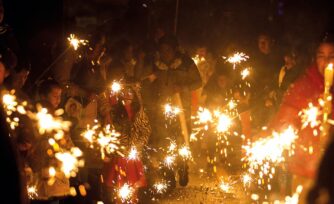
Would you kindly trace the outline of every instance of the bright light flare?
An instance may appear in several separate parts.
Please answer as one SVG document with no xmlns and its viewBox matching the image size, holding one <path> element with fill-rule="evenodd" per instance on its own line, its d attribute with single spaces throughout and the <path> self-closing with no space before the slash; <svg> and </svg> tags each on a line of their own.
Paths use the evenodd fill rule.
<svg viewBox="0 0 334 204">
<path fill-rule="evenodd" d="M 27 186 L 27 189 L 28 197 L 32 200 L 38 196 L 37 189 L 38 188 L 34 185 L 35 186 Z"/>
<path fill-rule="evenodd" d="M 112 93 L 118 93 L 122 90 L 122 86 L 120 82 L 114 81 L 111 86 L 111 89 Z"/>
<path fill-rule="evenodd" d="M 164 165 L 169 168 L 173 168 L 172 167 L 174 164 L 175 160 L 175 156 L 173 155 L 167 155 L 164 160 Z"/>
<path fill-rule="evenodd" d="M 204 124 L 212 121 L 213 118 L 211 113 L 208 109 L 204 108 L 200 108 L 198 112 L 199 123 L 200 122 L 202 124 Z"/>
</svg>

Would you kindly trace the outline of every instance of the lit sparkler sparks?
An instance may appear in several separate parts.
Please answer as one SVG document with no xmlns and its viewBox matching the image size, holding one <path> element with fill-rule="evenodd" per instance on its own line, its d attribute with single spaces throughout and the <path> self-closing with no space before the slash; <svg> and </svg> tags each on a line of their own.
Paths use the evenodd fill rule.
<svg viewBox="0 0 334 204">
<path fill-rule="evenodd" d="M 250 175 L 249 174 L 245 174 L 243 175 L 242 176 L 242 180 L 243 184 L 246 188 L 247 185 L 249 187 L 252 181 L 252 179 Z"/>
<path fill-rule="evenodd" d="M 59 140 L 63 138 L 65 131 L 69 131 L 69 130 L 71 123 L 68 121 L 64 121 L 59 117 L 55 117 L 50 114 L 46 108 L 41 108 L 37 108 L 40 109 L 36 114 L 28 113 L 29 117 L 36 120 L 38 123 L 39 129 L 39 133 L 42 134 L 49 133 L 54 131 L 55 133 L 55 139 Z"/>
<path fill-rule="evenodd" d="M 168 186 L 166 182 L 158 182 L 154 184 L 153 187 L 156 193 L 161 194 L 165 193 L 167 190 Z"/>
<path fill-rule="evenodd" d="M 241 71 L 242 80 L 246 79 L 250 74 L 250 69 L 248 68 L 246 68 Z"/>
<path fill-rule="evenodd" d="M 311 103 L 309 103 L 307 109 L 303 109 L 300 113 L 299 111 L 299 115 L 301 118 L 302 124 L 302 128 L 304 128 L 308 126 L 308 125 L 312 128 L 314 128 L 320 125 L 321 123 L 319 116 L 322 114 L 318 107 L 315 106 Z"/>
<path fill-rule="evenodd" d="M 247 160 L 250 167 L 249 171 L 253 173 L 255 169 L 259 169 L 261 166 L 261 170 L 260 174 L 267 174 L 274 173 L 274 168 L 273 170 L 270 164 L 271 163 L 276 165 L 286 160 L 283 155 L 284 151 L 289 151 L 290 156 L 293 152 L 293 145 L 298 136 L 295 130 L 290 126 L 285 130 L 281 133 L 273 132 L 272 136 L 267 138 L 261 139 L 255 142 L 249 146 L 242 147 L 246 150 L 247 157 L 245 159 Z"/>
<path fill-rule="evenodd" d="M 191 157 L 191 152 L 188 146 L 185 146 L 181 147 L 178 151 L 179 155 L 184 159 L 191 159 L 192 155 Z"/>
<path fill-rule="evenodd" d="M 134 190 L 130 185 L 126 184 L 124 184 L 118 191 L 118 197 L 123 201 L 127 201 L 131 200 L 132 196 L 134 192 Z"/>
<path fill-rule="evenodd" d="M 180 113 L 181 111 L 181 109 L 180 108 L 176 106 L 172 106 L 171 104 L 165 104 L 164 107 L 164 112 L 166 117 L 174 117 Z"/>
<path fill-rule="evenodd" d="M 87 129 L 87 130 L 82 133 L 81 136 L 82 136 L 89 142 L 91 147 L 93 148 L 97 145 L 100 150 L 101 154 L 101 158 L 104 159 L 106 153 L 109 154 L 116 152 L 121 155 L 123 154 L 118 150 L 122 147 L 118 146 L 120 145 L 120 133 L 116 132 L 113 128 L 112 130 L 110 125 L 103 127 L 102 127 L 98 124 L 97 124 L 92 127 L 91 128 L 88 124 Z"/>
<path fill-rule="evenodd" d="M 241 62 L 246 61 L 249 59 L 249 55 L 248 57 L 245 53 L 241 52 L 237 52 L 232 55 L 233 56 L 228 57 L 226 61 L 234 65 L 234 68 L 236 64 L 240 64 Z M 225 58 L 227 57 L 222 57 Z"/>
<path fill-rule="evenodd" d="M 200 122 L 202 124 L 208 123 L 208 122 L 212 121 L 213 118 L 211 113 L 208 109 L 204 108 L 200 108 L 198 112 L 199 123 Z"/>
<path fill-rule="evenodd" d="M 13 131 L 19 124 L 19 118 L 12 114 L 17 112 L 20 114 L 26 114 L 26 110 L 25 107 L 27 106 L 27 102 L 25 101 L 21 103 L 19 103 L 16 99 L 15 92 L 13 89 L 12 91 L 4 93 L 2 93 L 2 104 L 7 115 L 6 120 L 10 126 L 10 127 Z"/>
<path fill-rule="evenodd" d="M 75 50 L 77 50 L 78 49 L 80 45 L 85 45 L 89 42 L 86 40 L 80 39 L 75 36 L 74 34 L 69 34 L 71 35 L 67 38 L 70 44 L 73 48 Z"/>
<path fill-rule="evenodd" d="M 138 158 L 138 152 L 136 148 L 134 147 L 133 146 L 130 150 L 128 157 L 129 160 L 138 160 L 139 156 Z"/>
<path fill-rule="evenodd" d="M 167 155 L 164 160 L 164 165 L 168 168 L 172 168 L 173 165 L 175 161 L 175 156 L 173 155 Z"/>
<path fill-rule="evenodd" d="M 216 129 L 218 133 L 226 132 L 230 127 L 232 125 L 232 121 L 230 117 L 229 117 L 225 114 L 220 114 L 218 118 L 218 120 L 217 129 Z"/>
<path fill-rule="evenodd" d="M 31 186 L 27 186 L 27 190 L 28 196 L 30 199 L 33 199 L 37 197 L 38 196 L 37 189 L 35 185 Z"/>
<path fill-rule="evenodd" d="M 84 163 L 83 164 L 83 160 L 78 160 L 78 158 L 82 156 L 82 153 L 80 149 L 78 148 L 72 148 L 71 151 L 65 152 L 59 152 L 55 154 L 55 156 L 62 164 L 61 170 L 63 171 L 66 177 L 75 177 L 77 172 L 78 172 L 78 167 L 82 167 Z"/>
<path fill-rule="evenodd" d="M 226 181 L 221 181 L 219 185 L 219 187 L 222 191 L 226 193 L 230 192 L 231 188 L 230 184 L 225 182 Z"/>
</svg>

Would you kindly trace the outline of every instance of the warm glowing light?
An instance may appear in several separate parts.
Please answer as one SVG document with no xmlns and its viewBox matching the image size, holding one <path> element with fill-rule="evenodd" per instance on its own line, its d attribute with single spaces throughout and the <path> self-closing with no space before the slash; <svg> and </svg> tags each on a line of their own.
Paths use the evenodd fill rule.
<svg viewBox="0 0 334 204">
<path fill-rule="evenodd" d="M 70 44 L 73 48 L 75 50 L 77 50 L 78 49 L 80 45 L 85 45 L 89 42 L 86 40 L 80 39 L 75 36 L 74 34 L 69 34 L 71 35 L 67 38 Z"/>
<path fill-rule="evenodd" d="M 132 187 L 127 184 L 125 184 L 118 190 L 118 194 L 119 198 L 121 198 L 122 201 L 125 201 L 130 200 L 133 194 L 134 190 Z"/>
</svg>

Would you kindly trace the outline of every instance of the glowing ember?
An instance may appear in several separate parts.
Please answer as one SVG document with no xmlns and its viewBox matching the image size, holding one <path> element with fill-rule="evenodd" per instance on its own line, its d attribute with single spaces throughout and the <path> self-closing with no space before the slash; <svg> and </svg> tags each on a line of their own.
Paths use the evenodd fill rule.
<svg viewBox="0 0 334 204">
<path fill-rule="evenodd" d="M 250 175 L 248 174 L 244 174 L 242 177 L 242 179 L 244 186 L 249 186 L 251 183 L 252 179 Z"/>
<path fill-rule="evenodd" d="M 78 49 L 80 45 L 85 45 L 89 42 L 87 40 L 83 40 L 78 38 L 73 34 L 69 34 L 71 35 L 67 38 L 70 44 L 74 49 L 75 50 L 77 50 Z"/>
</svg>

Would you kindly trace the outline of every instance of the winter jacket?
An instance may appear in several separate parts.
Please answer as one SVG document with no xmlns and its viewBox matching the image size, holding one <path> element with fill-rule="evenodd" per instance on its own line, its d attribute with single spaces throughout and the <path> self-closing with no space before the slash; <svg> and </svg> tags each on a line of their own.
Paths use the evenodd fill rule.
<svg viewBox="0 0 334 204">
<path fill-rule="evenodd" d="M 320 155 L 320 144 L 319 139 L 320 133 L 319 126 L 312 128 L 309 125 L 302 129 L 302 122 L 298 113 L 304 109 L 308 108 L 308 104 L 311 103 L 315 106 L 319 107 L 319 101 L 318 99 L 322 97 L 324 90 L 324 77 L 319 72 L 316 66 L 311 66 L 306 71 L 304 75 L 297 79 L 295 83 L 292 84 L 282 99 L 282 103 L 278 111 L 272 120 L 269 125 L 270 129 L 273 129 L 280 132 L 289 126 L 293 126 L 298 132 L 299 137 L 296 141 L 295 149 L 295 153 L 288 161 L 289 170 L 294 174 L 306 177 L 313 178 L 315 173 Z M 310 147 L 313 147 L 313 153 L 309 153 Z M 316 129 L 318 136 L 314 135 Z M 321 120 L 320 116 L 318 119 Z"/>
</svg>

